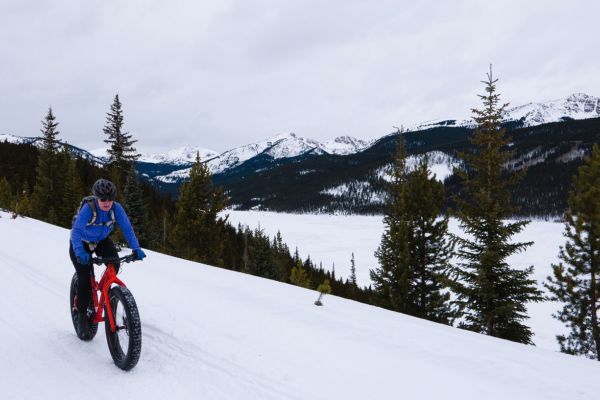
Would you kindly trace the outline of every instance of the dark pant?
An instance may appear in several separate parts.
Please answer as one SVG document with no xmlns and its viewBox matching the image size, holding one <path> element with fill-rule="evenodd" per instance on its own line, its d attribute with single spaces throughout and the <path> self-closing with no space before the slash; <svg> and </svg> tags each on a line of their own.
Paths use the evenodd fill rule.
<svg viewBox="0 0 600 400">
<path fill-rule="evenodd" d="M 91 299 L 91 280 L 93 272 L 93 265 L 91 261 L 87 264 L 80 264 L 78 261 L 73 249 L 72 243 L 70 241 L 69 252 L 71 260 L 76 270 L 78 278 L 77 305 L 78 310 L 86 310 Z M 90 254 L 94 253 L 98 256 L 106 258 L 114 258 L 118 257 L 118 252 L 114 244 L 110 238 L 106 238 L 96 244 L 95 250 L 90 250 L 90 246 L 87 242 L 83 242 L 84 250 Z M 116 273 L 119 269 L 118 261 L 115 265 Z"/>
</svg>

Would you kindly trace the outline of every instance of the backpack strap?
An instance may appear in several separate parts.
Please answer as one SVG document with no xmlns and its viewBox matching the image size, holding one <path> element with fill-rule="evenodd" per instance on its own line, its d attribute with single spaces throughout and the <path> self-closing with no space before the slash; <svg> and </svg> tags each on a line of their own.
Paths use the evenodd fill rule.
<svg viewBox="0 0 600 400">
<path fill-rule="evenodd" d="M 85 196 L 82 200 L 73 218 L 72 223 L 73 225 L 77 217 L 77 216 L 85 204 L 89 206 L 92 216 L 85 226 L 104 226 L 111 227 L 115 224 L 116 220 L 114 208 L 114 203 L 109 212 L 109 221 L 101 223 L 96 223 L 98 216 L 98 212 L 96 204 L 96 198 L 93 196 Z"/>
<path fill-rule="evenodd" d="M 90 221 L 88 221 L 87 225 L 96 225 L 95 223 L 97 219 L 97 210 L 94 198 L 90 196 L 87 197 L 83 199 L 88 205 L 92 213 L 92 217 L 91 217 Z"/>
<path fill-rule="evenodd" d="M 109 221 L 101 223 L 96 223 L 97 218 L 98 214 L 96 206 L 95 198 L 91 197 L 90 199 L 85 198 L 92 212 L 92 217 L 87 225 L 104 226 L 111 227 L 115 224 L 116 220 L 114 209 L 114 202 L 109 212 Z"/>
</svg>

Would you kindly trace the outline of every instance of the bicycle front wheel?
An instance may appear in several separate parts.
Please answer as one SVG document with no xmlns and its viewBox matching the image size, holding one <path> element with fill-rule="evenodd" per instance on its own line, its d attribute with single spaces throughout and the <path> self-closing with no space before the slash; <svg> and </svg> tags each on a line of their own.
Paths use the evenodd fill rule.
<svg viewBox="0 0 600 400">
<path fill-rule="evenodd" d="M 113 313 L 116 328 L 115 332 L 111 332 L 111 327 L 108 319 L 108 315 L 105 309 L 105 329 L 108 347 L 115 364 L 120 368 L 127 371 L 132 369 L 138 362 L 141 352 L 142 339 L 141 324 L 137 307 L 134 297 L 126 287 L 116 286 L 109 290 L 110 305 Z"/>
</svg>

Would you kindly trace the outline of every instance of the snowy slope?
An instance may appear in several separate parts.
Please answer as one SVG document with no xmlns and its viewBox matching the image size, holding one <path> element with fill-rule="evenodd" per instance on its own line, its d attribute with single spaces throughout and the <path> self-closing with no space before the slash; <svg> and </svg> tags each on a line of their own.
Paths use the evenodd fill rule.
<svg viewBox="0 0 600 400">
<path fill-rule="evenodd" d="M 113 365 L 101 330 L 91 343 L 80 342 L 75 336 L 69 315 L 67 294 L 73 269 L 67 256 L 68 231 L 30 219 L 11 220 L 2 212 L 0 220 L 0 278 L 5 283 L 0 301 L 0 399 L 80 399 L 83 392 L 87 398 L 105 399 L 115 396 L 130 399 L 342 399 L 544 399 L 596 399 L 600 388 L 600 363 L 474 334 L 331 296 L 325 298 L 325 307 L 314 307 L 316 292 L 149 252 L 147 261 L 126 265 L 121 275 L 136 298 L 142 320 L 143 346 L 140 362 L 131 373 L 124 373 Z"/>
<path fill-rule="evenodd" d="M 566 98 L 539 103 L 531 103 L 510 109 L 505 119 L 514 120 L 524 119 L 525 126 L 532 126 L 552 122 L 556 122 L 560 121 L 564 118 L 580 119 L 595 118 L 600 117 L 600 98 L 581 93 L 577 93 L 571 95 Z"/>
<path fill-rule="evenodd" d="M 309 256 L 316 264 L 323 262 L 323 268 L 331 271 L 334 265 L 337 277 L 348 278 L 350 274 L 350 260 L 353 252 L 355 257 L 357 281 L 359 285 L 364 286 L 371 284 L 369 270 L 379 265 L 374 254 L 380 243 L 383 232 L 382 216 L 291 214 L 269 212 L 228 210 L 229 220 L 234 225 L 240 223 L 254 229 L 260 226 L 271 238 L 279 231 L 292 251 L 297 247 L 302 258 Z M 551 264 L 558 262 L 558 247 L 564 244 L 563 224 L 544 221 L 534 221 L 514 239 L 521 241 L 534 241 L 533 245 L 526 251 L 510 258 L 509 263 L 516 267 L 534 266 L 535 277 L 541 290 L 545 290 L 542 284 L 551 272 Z M 559 350 L 555 336 L 563 331 L 565 327 L 551 316 L 558 309 L 559 305 L 549 302 L 529 304 L 530 324 L 535 335 L 533 341 L 537 346 L 552 350 Z M 455 219 L 450 219 L 449 230 L 455 234 L 462 234 Z"/>
<path fill-rule="evenodd" d="M 106 162 L 102 157 L 87 151 L 80 148 L 59 140 L 58 143 L 59 149 L 63 150 L 62 149 L 63 144 L 67 144 L 69 150 L 72 155 L 86 159 L 91 162 L 97 165 L 102 165 Z M 6 142 L 16 144 L 31 144 L 38 148 L 42 148 L 44 145 L 44 140 L 40 137 L 25 137 L 17 136 L 9 134 L 0 134 L 0 143 Z"/>
<path fill-rule="evenodd" d="M 202 162 L 218 156 L 219 153 L 215 151 L 194 146 L 184 146 L 179 148 L 171 150 L 166 153 L 144 154 L 137 161 L 152 163 L 167 163 L 176 165 L 187 164 L 195 162 L 198 151 Z"/>
<path fill-rule="evenodd" d="M 35 143 L 37 138 L 33 137 L 23 137 L 17 136 L 10 134 L 0 134 L 0 142 L 6 142 L 16 144 Z"/>
<path fill-rule="evenodd" d="M 524 126 L 535 126 L 547 123 L 557 122 L 567 119 L 574 119 L 576 120 L 600 117 L 600 98 L 583 93 L 576 93 L 566 97 L 558 99 L 541 102 L 533 102 L 507 109 L 503 119 L 505 122 L 512 121 L 521 121 Z M 437 119 L 408 126 L 407 131 L 418 131 L 442 126 L 461 127 L 475 127 L 474 123 L 472 119 Z"/>
</svg>

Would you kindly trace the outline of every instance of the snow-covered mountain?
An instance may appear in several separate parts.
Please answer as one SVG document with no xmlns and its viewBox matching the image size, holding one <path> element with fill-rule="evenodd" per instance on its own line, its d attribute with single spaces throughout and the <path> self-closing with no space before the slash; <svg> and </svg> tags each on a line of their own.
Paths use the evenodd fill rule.
<svg viewBox="0 0 600 400">
<path fill-rule="evenodd" d="M 5 142 L 16 144 L 31 144 L 38 148 L 42 148 L 44 145 L 44 140 L 40 137 L 24 137 L 8 134 L 0 134 L 0 143 Z M 103 165 L 105 161 L 104 157 L 95 155 L 91 152 L 85 150 L 67 143 L 68 148 L 70 153 L 74 156 L 89 160 L 91 162 L 97 165 Z M 59 146 L 66 144 L 59 140 Z"/>
<path fill-rule="evenodd" d="M 267 156 L 274 160 L 285 158 L 291 158 L 306 154 L 328 154 L 345 155 L 358 152 L 369 146 L 371 142 L 366 141 L 347 136 L 342 136 L 324 143 L 314 140 L 301 137 L 293 133 L 282 133 L 271 138 L 232 149 L 217 155 L 215 152 L 201 156 L 213 174 L 221 173 L 242 164 L 250 159 L 259 155 Z M 158 160 L 185 160 L 189 163 L 195 160 L 183 154 L 189 146 L 171 151 L 165 154 L 157 154 L 150 156 L 144 156 L 139 161 L 156 162 L 164 162 Z M 188 177 L 190 168 L 185 168 L 154 178 L 163 182 L 173 182 Z"/>
<path fill-rule="evenodd" d="M 40 144 L 36 143 L 40 140 L 36 137 L 22 137 L 9 134 L 0 134 L 0 142 L 6 142 L 16 144 L 32 144 L 30 143 L 36 144 L 39 148 Z"/>
<path fill-rule="evenodd" d="M 559 99 L 542 102 L 530 103 L 507 109 L 504 118 L 504 122 L 517 122 L 523 127 L 535 126 L 547 123 L 558 122 L 567 119 L 574 119 L 576 120 L 600 117 L 600 98 L 583 93 L 576 93 L 567 97 Z M 441 126 L 460 127 L 474 127 L 474 123 L 472 119 L 457 120 L 455 119 L 437 119 L 413 125 L 407 127 L 407 131 L 417 131 Z"/>
<path fill-rule="evenodd" d="M 142 323 L 142 350 L 139 364 L 128 374 L 114 367 L 107 347 L 102 326 L 93 342 L 83 342 L 75 337 L 68 306 L 69 284 L 74 271 L 64 246 L 70 240 L 68 230 L 31 219 L 13 219 L 0 211 L 0 237 L 4 238 L 0 251 L 0 279 L 5 283 L 0 301 L 3 311 L 0 317 L 0 375 L 0 398 L 4 400 L 79 399 L 84 392 L 96 399 L 125 394 L 128 399 L 237 399 L 252 400 L 399 399 L 544 399 L 596 399 L 600 390 L 600 363 L 562 354 L 542 348 L 518 344 L 415 318 L 333 296 L 325 296 L 323 308 L 312 305 L 318 295 L 316 291 L 179 259 L 150 251 L 145 261 L 122 266 L 120 276 L 135 297 Z M 99 392 L 95 391 L 94 382 L 110 382 Z M 32 252 L 29 243 L 36 243 L 36 251 Z M 97 267 L 97 278 L 103 270 Z"/>
<path fill-rule="evenodd" d="M 202 161 L 209 160 L 219 155 L 216 151 L 194 146 L 185 146 L 168 151 L 164 153 L 142 154 L 138 161 L 150 163 L 167 163 L 175 165 L 184 165 L 195 162 L 197 153 L 199 154 Z"/>
<path fill-rule="evenodd" d="M 600 117 L 600 98 L 581 93 L 576 93 L 566 98 L 540 103 L 530 103 L 509 109 L 505 120 L 522 121 L 525 126 L 533 126 L 553 122 L 557 122 L 566 118 L 571 119 L 583 119 Z"/>
</svg>

